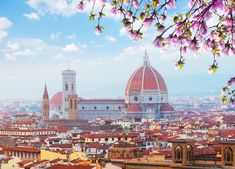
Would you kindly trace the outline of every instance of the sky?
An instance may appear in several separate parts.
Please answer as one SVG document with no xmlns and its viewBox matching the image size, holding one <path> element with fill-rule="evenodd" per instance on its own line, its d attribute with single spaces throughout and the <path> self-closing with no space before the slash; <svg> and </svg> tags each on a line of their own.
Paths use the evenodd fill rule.
<svg viewBox="0 0 235 169">
<path fill-rule="evenodd" d="M 219 69 L 217 73 L 209 76 L 207 72 L 208 65 L 212 64 L 212 59 L 211 55 L 202 51 L 198 56 L 190 53 L 186 55 L 186 65 L 182 71 L 176 71 L 174 67 L 175 62 L 179 59 L 179 52 L 172 47 L 163 51 L 153 47 L 152 42 L 156 34 L 154 30 L 145 30 L 144 40 L 135 42 L 128 37 L 125 31 L 121 26 L 120 19 L 112 15 L 108 15 L 102 22 L 105 28 L 104 32 L 98 37 L 94 32 L 95 23 L 88 20 L 89 7 L 82 13 L 78 13 L 75 7 L 78 1 L 58 0 L 1 0 L 0 5 L 0 99 L 22 98 L 25 99 L 41 99 L 44 86 L 46 83 L 51 97 L 62 88 L 62 82 L 61 72 L 66 69 L 74 69 L 77 73 L 77 92 L 79 96 L 93 98 L 101 97 L 106 98 L 116 97 L 120 98 L 124 97 L 124 92 L 125 86 L 130 76 L 136 69 L 142 65 L 142 61 L 145 49 L 147 50 L 151 64 L 165 78 L 170 96 L 181 95 L 195 95 L 200 94 L 217 95 L 227 79 L 235 74 L 235 60 L 234 56 L 219 58 Z"/>
</svg>

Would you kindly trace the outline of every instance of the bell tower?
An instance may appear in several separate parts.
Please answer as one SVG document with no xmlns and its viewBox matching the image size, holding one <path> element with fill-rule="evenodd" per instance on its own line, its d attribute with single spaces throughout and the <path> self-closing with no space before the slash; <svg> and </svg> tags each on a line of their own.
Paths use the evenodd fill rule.
<svg viewBox="0 0 235 169">
<path fill-rule="evenodd" d="M 69 101 L 68 97 L 69 95 L 73 95 L 76 94 L 76 72 L 72 70 L 68 69 L 66 71 L 65 69 L 62 73 L 63 90 L 62 95 L 62 109 L 63 113 L 62 116 L 63 116 L 62 118 L 68 119 L 69 117 L 68 118 L 69 105 Z"/>
<path fill-rule="evenodd" d="M 68 104 L 69 102 L 68 109 L 68 119 L 71 120 L 76 120 L 78 119 L 77 112 L 78 114 L 77 109 L 77 101 L 78 97 L 77 94 L 72 94 L 74 95 L 69 95 L 68 98 Z"/>
<path fill-rule="evenodd" d="M 42 117 L 43 121 L 45 121 L 49 120 L 49 98 L 47 88 L 45 84 L 43 95 L 42 102 Z"/>
</svg>

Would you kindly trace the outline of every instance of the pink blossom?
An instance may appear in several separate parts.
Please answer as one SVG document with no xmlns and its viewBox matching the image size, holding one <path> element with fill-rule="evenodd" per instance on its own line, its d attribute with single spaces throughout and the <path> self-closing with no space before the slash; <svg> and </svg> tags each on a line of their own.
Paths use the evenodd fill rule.
<svg viewBox="0 0 235 169">
<path fill-rule="evenodd" d="M 102 32 L 102 27 L 99 25 L 98 24 L 95 28 L 95 32 L 97 36 L 101 34 Z"/>
<path fill-rule="evenodd" d="M 145 18 L 143 21 L 143 25 L 146 26 L 151 26 L 151 25 L 153 21 L 153 19 L 151 18 Z"/>
<path fill-rule="evenodd" d="M 157 36 L 153 42 L 153 45 L 156 47 L 160 48 L 164 46 L 165 46 L 164 40 L 165 39 L 160 36 L 158 36 L 158 38 Z"/>
<path fill-rule="evenodd" d="M 222 48 L 222 53 L 225 55 L 233 55 L 233 49 L 229 43 L 226 43 L 224 46 L 223 50 Z"/>
<path fill-rule="evenodd" d="M 113 14 L 117 14 L 117 9 L 114 7 L 110 9 L 110 12 Z"/>
<path fill-rule="evenodd" d="M 204 16 L 205 20 L 209 20 L 211 17 L 211 12 L 208 10 L 206 11 Z"/>
<path fill-rule="evenodd" d="M 199 28 L 199 22 L 195 21 L 192 26 L 192 29 L 195 30 Z"/>
<path fill-rule="evenodd" d="M 223 9 L 224 5 L 222 0 L 215 0 L 213 4 L 212 3 L 212 8 L 215 10 L 219 9 Z"/>
<path fill-rule="evenodd" d="M 230 79 L 227 84 L 229 87 L 234 83 L 235 83 L 235 77 L 234 77 Z"/>
<path fill-rule="evenodd" d="M 199 48 L 198 43 L 196 39 L 195 39 L 191 40 L 191 41 L 189 45 L 189 49 L 193 52 L 195 52 L 199 50 Z"/>
<path fill-rule="evenodd" d="M 107 1 L 105 0 L 98 0 L 102 3 L 105 3 Z"/>
<path fill-rule="evenodd" d="M 192 0 L 190 0 L 188 4 L 188 7 L 191 8 L 192 8 L 195 2 Z"/>
<path fill-rule="evenodd" d="M 202 35 L 206 35 L 207 33 L 207 28 L 205 22 L 201 22 L 200 27 L 200 31 Z"/>
<path fill-rule="evenodd" d="M 137 0 L 133 0 L 133 1 L 132 5 L 136 8 L 140 7 L 139 6 L 138 1 Z"/>
<path fill-rule="evenodd" d="M 176 4 L 175 0 L 169 0 L 167 4 L 166 3 L 166 8 L 171 9 L 171 8 L 175 8 L 175 4 Z"/>
<path fill-rule="evenodd" d="M 137 41 L 143 38 L 142 36 L 143 34 L 138 30 L 139 31 L 134 31 L 134 33 L 132 33 L 132 38 L 135 40 L 133 41 Z"/>
<path fill-rule="evenodd" d="M 79 11 L 83 11 L 84 9 L 84 4 L 82 0 L 77 6 L 77 8 Z"/>
</svg>

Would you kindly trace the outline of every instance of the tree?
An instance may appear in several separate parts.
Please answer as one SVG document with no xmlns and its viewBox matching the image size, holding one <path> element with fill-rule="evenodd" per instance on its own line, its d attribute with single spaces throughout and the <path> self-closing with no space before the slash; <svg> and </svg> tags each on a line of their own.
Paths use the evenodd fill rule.
<svg viewBox="0 0 235 169">
<path fill-rule="evenodd" d="M 210 53 L 213 59 L 211 64 L 208 68 L 208 73 L 215 73 L 218 68 L 218 57 L 230 55 L 235 55 L 235 0 L 188 0 L 188 8 L 185 10 L 177 10 L 176 7 L 177 0 L 81 0 L 77 6 L 78 10 L 82 11 L 88 3 L 92 2 L 92 7 L 89 18 L 92 21 L 97 21 L 97 25 L 95 27 L 95 31 L 97 35 L 101 34 L 105 28 L 101 25 L 101 21 L 106 15 L 104 12 L 105 8 L 110 8 L 110 13 L 120 16 L 122 25 L 127 31 L 130 37 L 137 41 L 142 39 L 143 35 L 143 27 L 150 27 L 156 29 L 156 36 L 153 42 L 153 45 L 158 48 L 166 48 L 169 46 L 173 46 L 179 49 L 179 59 L 174 66 L 178 69 L 182 69 L 185 63 L 184 54 L 188 52 L 198 53 L 199 50 L 202 49 Z M 234 103 L 235 91 L 230 89 L 230 88 L 233 83 L 235 78 L 231 78 L 228 82 L 227 86 L 223 88 L 222 99 L 225 103 L 230 102 Z M 178 12 L 171 17 L 167 16 L 167 12 L 173 9 Z M 137 21 L 141 24 L 137 29 L 134 26 Z M 101 3 L 101 6 L 96 9 L 95 6 L 96 3 Z"/>
</svg>

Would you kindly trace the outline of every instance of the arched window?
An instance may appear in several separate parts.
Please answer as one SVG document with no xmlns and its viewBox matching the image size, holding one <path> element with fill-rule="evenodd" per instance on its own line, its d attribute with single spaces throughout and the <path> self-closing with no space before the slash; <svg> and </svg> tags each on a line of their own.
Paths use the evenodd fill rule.
<svg viewBox="0 0 235 169">
<path fill-rule="evenodd" d="M 234 165 L 233 164 L 233 152 L 231 148 L 229 147 L 227 147 L 224 151 L 224 159 L 225 165 L 230 166 Z"/>
<path fill-rule="evenodd" d="M 193 147 L 190 145 L 188 145 L 187 148 L 187 159 L 190 160 L 193 158 Z"/>
<path fill-rule="evenodd" d="M 74 100 L 75 110 L 77 109 L 77 100 L 76 99 Z"/>
<path fill-rule="evenodd" d="M 175 158 L 175 162 L 178 163 L 182 163 L 182 157 L 183 159 L 182 155 L 183 157 L 182 148 L 181 146 L 177 146 L 175 149 L 174 154 Z"/>
<path fill-rule="evenodd" d="M 72 109 L 72 100 L 70 100 L 70 109 Z"/>
</svg>

